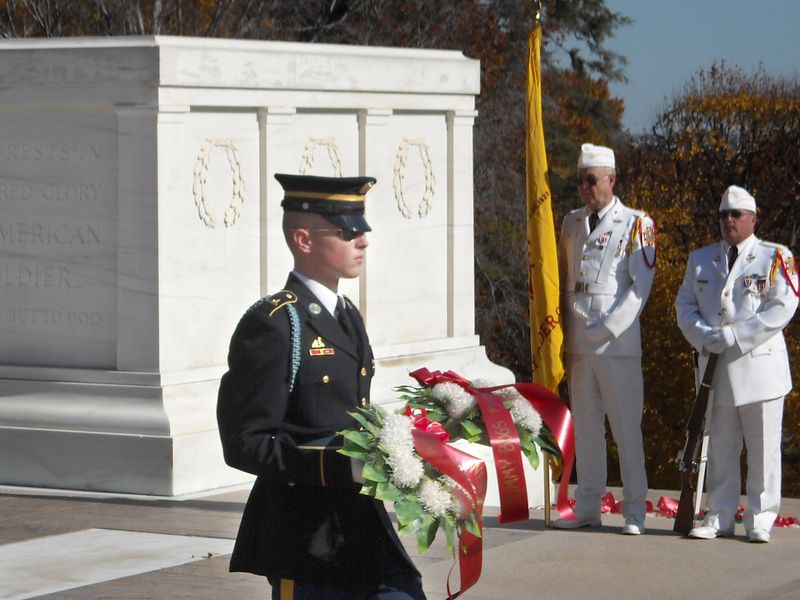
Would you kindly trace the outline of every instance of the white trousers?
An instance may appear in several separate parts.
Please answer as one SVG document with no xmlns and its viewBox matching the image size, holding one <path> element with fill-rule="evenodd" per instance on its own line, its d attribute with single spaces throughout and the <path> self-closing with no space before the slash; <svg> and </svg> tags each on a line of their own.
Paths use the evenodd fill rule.
<svg viewBox="0 0 800 600">
<path fill-rule="evenodd" d="M 643 383 L 640 357 L 607 356 L 591 354 L 568 354 L 567 361 L 569 390 L 575 434 L 577 481 L 575 512 L 581 517 L 599 518 L 601 498 L 605 492 L 607 477 L 605 423 L 606 415 L 619 452 L 620 472 L 623 483 L 622 515 L 643 520 L 646 514 L 646 496 L 648 488 L 645 467 L 641 425 L 643 406 Z"/>
<path fill-rule="evenodd" d="M 723 530 L 733 529 L 741 491 L 740 458 L 744 442 L 747 449 L 747 465 L 746 488 L 747 506 L 743 517 L 745 530 L 759 528 L 769 531 L 779 511 L 781 494 L 781 434 L 784 397 L 738 406 L 713 404 L 709 436 L 708 471 L 706 481 L 709 511 L 703 522 Z"/>
</svg>

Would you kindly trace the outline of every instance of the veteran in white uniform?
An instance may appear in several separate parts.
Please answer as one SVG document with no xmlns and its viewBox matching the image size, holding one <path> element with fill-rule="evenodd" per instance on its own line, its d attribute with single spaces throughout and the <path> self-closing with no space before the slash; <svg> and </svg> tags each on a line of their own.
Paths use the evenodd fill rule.
<svg viewBox="0 0 800 600">
<path fill-rule="evenodd" d="M 583 143 L 578 165 L 578 188 L 585 206 L 568 214 L 563 221 L 559 243 L 560 282 L 562 293 L 562 314 L 565 318 L 565 352 L 571 406 L 575 431 L 577 480 L 575 521 L 554 521 L 556 528 L 573 528 L 599 525 L 601 504 L 607 480 L 605 422 L 606 415 L 619 451 L 623 493 L 622 511 L 626 521 L 621 533 L 636 535 L 644 532 L 647 485 L 641 429 L 643 390 L 639 317 L 652 287 L 656 255 L 654 224 L 645 213 L 627 207 L 612 193 L 615 182 L 615 156 L 610 148 Z"/>
<path fill-rule="evenodd" d="M 709 511 L 702 524 L 689 532 L 690 537 L 708 539 L 733 534 L 740 493 L 740 459 L 743 441 L 747 448 L 746 510 L 743 524 L 751 542 L 767 542 L 780 504 L 781 474 L 781 428 L 784 397 L 792 388 L 788 355 L 782 331 L 792 317 L 797 307 L 798 280 L 794 260 L 788 248 L 758 239 L 753 233 L 757 220 L 755 199 L 743 188 L 731 185 L 725 192 L 719 207 L 722 241 L 692 252 L 675 304 L 678 324 L 685 337 L 700 354 L 700 373 L 704 371 L 709 353 L 720 354 L 713 381 L 707 483 Z"/>
</svg>

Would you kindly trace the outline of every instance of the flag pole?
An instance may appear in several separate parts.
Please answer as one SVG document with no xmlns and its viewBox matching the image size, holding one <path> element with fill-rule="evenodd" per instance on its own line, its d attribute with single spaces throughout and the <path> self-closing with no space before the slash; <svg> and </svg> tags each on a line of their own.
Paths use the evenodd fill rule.
<svg viewBox="0 0 800 600">
<path fill-rule="evenodd" d="M 556 393 L 564 372 L 560 354 L 563 335 L 560 322 L 559 305 L 559 287 L 554 224 L 549 186 L 547 179 L 547 163 L 542 120 L 541 63 L 541 0 L 534 0 L 532 4 L 533 12 L 533 26 L 529 38 L 528 77 L 526 115 L 526 193 L 528 232 L 529 296 L 532 378 L 534 382 L 544 385 Z M 548 458 L 543 452 L 544 504 L 545 525 L 549 527 L 551 520 L 551 505 L 550 496 L 551 470 Z"/>
<path fill-rule="evenodd" d="M 551 474 L 549 457 L 543 453 L 543 480 L 544 502 L 544 521 L 545 527 L 550 527 L 552 518 L 551 513 L 551 506 L 550 487 L 552 478 Z M 533 4 L 534 8 L 534 27 L 541 27 L 541 0 L 534 0 Z"/>
</svg>

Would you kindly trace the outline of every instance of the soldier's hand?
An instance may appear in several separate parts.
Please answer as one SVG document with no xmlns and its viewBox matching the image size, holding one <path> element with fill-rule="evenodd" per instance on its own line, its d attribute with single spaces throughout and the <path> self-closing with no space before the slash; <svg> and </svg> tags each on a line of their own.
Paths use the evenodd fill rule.
<svg viewBox="0 0 800 600">
<path fill-rule="evenodd" d="M 590 326 L 585 329 L 585 336 L 588 341 L 594 343 L 600 342 L 610 337 L 611 337 L 611 332 L 604 324 L 600 323 L 601 324 L 595 324 Z"/>
<path fill-rule="evenodd" d="M 721 328 L 716 328 L 707 333 L 704 339 L 704 346 L 710 353 L 720 354 L 729 348 L 733 347 L 736 343 L 735 337 L 731 328 L 727 327 L 723 327 Z"/>
</svg>

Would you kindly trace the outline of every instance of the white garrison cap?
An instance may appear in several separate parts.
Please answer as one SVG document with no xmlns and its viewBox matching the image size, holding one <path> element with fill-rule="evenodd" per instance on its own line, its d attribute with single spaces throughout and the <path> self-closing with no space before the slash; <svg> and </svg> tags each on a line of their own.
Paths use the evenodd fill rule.
<svg viewBox="0 0 800 600">
<path fill-rule="evenodd" d="M 753 196 L 744 189 L 734 185 L 730 185 L 724 193 L 719 208 L 720 211 L 727 210 L 746 210 L 756 213 L 756 202 Z"/>
<path fill-rule="evenodd" d="M 615 158 L 614 153 L 610 148 L 602 146 L 598 146 L 588 143 L 584 143 L 581 147 L 581 152 L 578 161 L 577 168 L 607 167 L 613 169 L 615 168 Z"/>
</svg>

